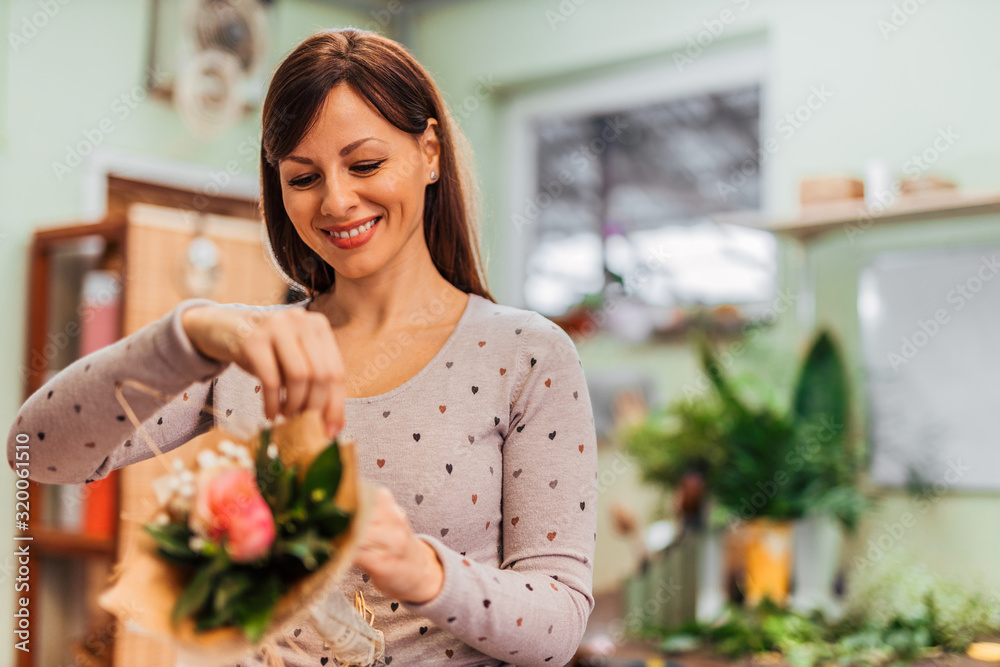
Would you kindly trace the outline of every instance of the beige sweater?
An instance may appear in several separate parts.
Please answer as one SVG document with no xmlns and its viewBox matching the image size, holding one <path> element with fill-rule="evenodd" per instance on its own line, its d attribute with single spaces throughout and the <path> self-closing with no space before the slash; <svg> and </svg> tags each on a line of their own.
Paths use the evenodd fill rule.
<svg viewBox="0 0 1000 667">
<path fill-rule="evenodd" d="M 429 364 L 403 385 L 378 396 L 347 399 L 345 433 L 356 438 L 360 477 L 389 488 L 408 516 L 415 531 L 435 549 L 444 565 L 444 587 L 436 598 L 425 604 L 398 603 L 377 591 L 358 568 L 352 568 L 340 586 L 353 600 L 354 590 L 362 590 L 386 639 L 385 665 L 565 665 L 576 650 L 593 606 L 592 565 L 596 535 L 596 448 L 592 410 L 576 347 L 563 331 L 537 313 L 498 305 L 473 294 L 453 333 Z M 114 394 L 115 382 L 130 377 L 174 396 L 165 406 L 149 396 L 125 389 L 130 404 L 159 448 L 169 451 L 228 418 L 264 425 L 263 407 L 254 376 L 207 358 L 194 349 L 179 323 L 183 309 L 210 301 L 191 299 L 134 334 L 67 367 L 31 396 L 20 409 L 8 438 L 8 459 L 12 462 L 16 435 L 27 434 L 31 445 L 31 478 L 42 482 L 73 483 L 102 478 L 111 470 L 148 458 L 152 453 L 123 414 Z M 288 628 L 288 637 L 297 647 L 281 651 L 287 666 L 337 665 L 312 627 Z M 200 409 L 208 398 L 215 405 L 216 420 Z M 406 350 L 387 350 L 383 365 Z M 251 655 L 242 666 L 262 664 Z M 304 307 L 303 303 L 270 308 Z"/>
</svg>

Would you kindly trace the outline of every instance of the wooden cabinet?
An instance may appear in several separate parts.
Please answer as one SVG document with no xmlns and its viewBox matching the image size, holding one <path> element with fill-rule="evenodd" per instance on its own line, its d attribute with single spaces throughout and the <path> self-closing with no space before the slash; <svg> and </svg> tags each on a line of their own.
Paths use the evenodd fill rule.
<svg viewBox="0 0 1000 667">
<path fill-rule="evenodd" d="M 117 335 L 128 335 L 162 316 L 187 297 L 202 296 L 224 303 L 272 304 L 285 302 L 288 287 L 267 258 L 260 222 L 251 219 L 135 203 L 113 209 L 116 220 L 37 231 L 32 240 L 28 333 L 24 379 L 26 397 L 77 356 L 79 323 L 73 324 L 74 306 L 80 298 L 79 276 L 109 258 L 120 271 L 121 303 Z M 97 606 L 96 597 L 106 587 L 115 562 L 127 550 L 147 504 L 142 502 L 151 481 L 163 472 L 157 462 L 149 461 L 114 472 L 108 480 L 120 515 L 112 517 L 110 535 L 95 536 L 71 525 L 55 492 L 76 488 L 30 483 L 31 524 L 15 536 L 30 544 L 32 556 L 30 580 L 31 654 L 15 650 L 18 667 L 63 664 L 173 666 L 173 656 L 166 647 L 129 631 Z"/>
</svg>

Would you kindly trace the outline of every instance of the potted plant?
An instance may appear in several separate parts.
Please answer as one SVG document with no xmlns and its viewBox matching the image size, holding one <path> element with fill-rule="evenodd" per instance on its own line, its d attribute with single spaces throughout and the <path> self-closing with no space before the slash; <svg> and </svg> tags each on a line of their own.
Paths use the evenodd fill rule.
<svg viewBox="0 0 1000 667">
<path fill-rule="evenodd" d="M 765 598 L 782 604 L 787 598 L 791 576 L 792 521 L 803 515 L 803 498 L 808 479 L 788 463 L 789 454 L 794 451 L 796 430 L 794 421 L 774 407 L 766 404 L 755 405 L 743 397 L 734 383 L 724 375 L 712 348 L 704 337 L 699 346 L 702 366 L 722 407 L 720 426 L 724 433 L 726 465 L 715 473 L 712 492 L 731 530 L 731 568 L 743 570 L 742 591 L 747 603 L 753 607 Z"/>
<path fill-rule="evenodd" d="M 814 339 L 798 374 L 789 411 L 764 402 L 747 400 L 745 389 L 724 374 L 710 344 L 703 336 L 698 346 L 701 364 L 710 381 L 711 391 L 675 402 L 626 434 L 629 452 L 638 460 L 646 480 L 677 490 L 693 475 L 701 476 L 706 492 L 718 507 L 714 517 L 729 526 L 737 544 L 738 566 L 745 571 L 743 593 L 751 605 L 767 597 L 776 602 L 786 602 L 791 578 L 793 522 L 808 517 L 835 517 L 848 527 L 854 527 L 867 502 L 854 486 L 859 468 L 857 452 L 852 445 L 846 377 L 840 352 L 828 332 L 820 332 Z M 837 549 L 818 552 L 827 524 L 810 519 L 799 546 L 803 553 L 796 563 L 820 560 L 827 565 L 819 575 L 807 567 L 795 576 L 799 588 L 813 589 L 812 597 L 829 588 L 836 573 Z"/>
</svg>

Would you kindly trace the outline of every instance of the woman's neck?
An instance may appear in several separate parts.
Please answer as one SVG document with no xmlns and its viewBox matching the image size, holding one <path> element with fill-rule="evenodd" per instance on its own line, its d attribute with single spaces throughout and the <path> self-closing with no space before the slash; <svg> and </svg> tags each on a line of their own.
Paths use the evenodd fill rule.
<svg viewBox="0 0 1000 667">
<path fill-rule="evenodd" d="M 327 315 L 335 329 L 347 329 L 363 335 L 375 335 L 428 320 L 427 314 L 441 315 L 442 304 L 455 304 L 455 297 L 464 294 L 443 277 L 434 265 L 429 252 L 415 253 L 405 260 L 387 264 L 377 273 L 354 280 L 338 274 L 331 290 L 317 297 L 311 308 Z M 421 313 L 426 315 L 419 319 Z"/>
</svg>

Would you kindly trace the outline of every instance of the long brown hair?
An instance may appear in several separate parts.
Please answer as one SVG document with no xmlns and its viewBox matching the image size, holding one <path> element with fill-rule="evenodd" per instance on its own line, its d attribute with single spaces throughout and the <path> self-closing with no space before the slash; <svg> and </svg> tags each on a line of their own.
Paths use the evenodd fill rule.
<svg viewBox="0 0 1000 667">
<path fill-rule="evenodd" d="M 435 266 L 444 278 L 460 290 L 493 300 L 487 287 L 478 246 L 477 207 L 468 142 L 455 124 L 432 78 L 401 45 L 376 33 L 354 29 L 321 31 L 305 39 L 276 68 L 263 105 L 261 153 L 261 205 L 273 257 L 284 274 L 312 297 L 330 288 L 334 282 L 333 269 L 300 238 L 285 210 L 277 164 L 291 153 L 314 124 L 329 91 L 339 83 L 350 85 L 395 127 L 416 136 L 424 132 L 431 117 L 438 121 L 437 135 L 440 145 L 440 178 L 426 187 L 423 217 L 424 236 Z"/>
</svg>

